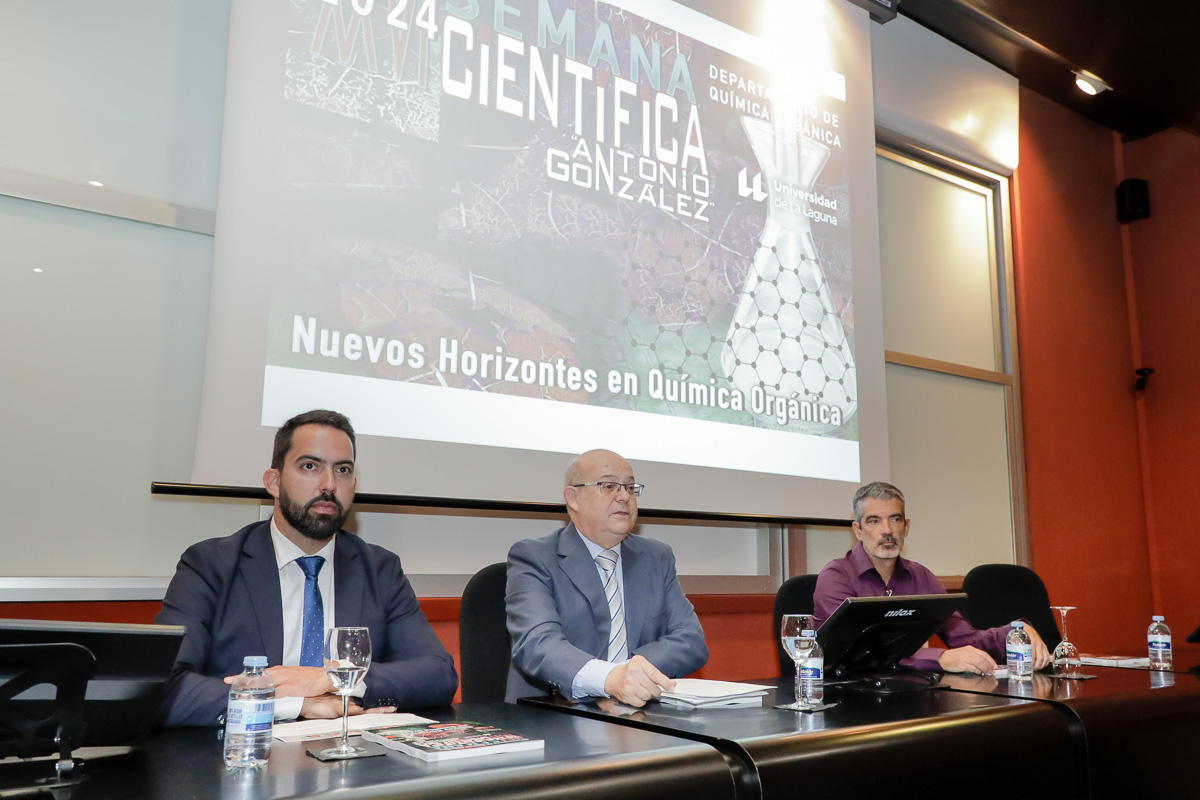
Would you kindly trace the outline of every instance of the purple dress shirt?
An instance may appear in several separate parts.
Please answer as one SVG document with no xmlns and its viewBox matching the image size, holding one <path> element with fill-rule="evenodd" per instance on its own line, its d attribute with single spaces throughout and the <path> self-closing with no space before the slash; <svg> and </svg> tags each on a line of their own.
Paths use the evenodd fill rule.
<svg viewBox="0 0 1200 800">
<path fill-rule="evenodd" d="M 947 593 L 941 583 L 932 572 L 918 563 L 898 557 L 891 581 L 886 585 L 866 553 L 862 543 L 858 542 L 843 558 L 833 560 L 823 568 L 818 577 L 814 595 L 814 625 L 819 627 L 847 597 L 875 597 L 889 595 L 898 596 Z M 1005 640 L 1011 628 L 1007 625 L 980 631 L 975 629 L 956 611 L 939 631 L 939 635 L 950 648 L 973 646 L 986 651 L 1003 666 L 1005 655 Z M 901 663 L 907 666 L 927 670 L 940 670 L 939 658 L 945 649 L 925 647 Z"/>
</svg>

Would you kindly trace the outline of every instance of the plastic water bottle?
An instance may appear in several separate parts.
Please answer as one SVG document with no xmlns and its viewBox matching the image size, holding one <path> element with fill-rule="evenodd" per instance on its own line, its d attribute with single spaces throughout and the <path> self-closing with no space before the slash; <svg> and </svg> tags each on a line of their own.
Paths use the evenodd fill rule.
<svg viewBox="0 0 1200 800">
<path fill-rule="evenodd" d="M 1175 684 L 1174 673 L 1169 671 L 1149 670 L 1150 680 L 1150 689 L 1164 688 Z"/>
<path fill-rule="evenodd" d="M 1012 628 L 1006 640 L 1006 663 L 1009 680 L 1026 681 L 1032 681 L 1033 667 L 1032 640 L 1025 630 L 1024 622 L 1019 620 L 1011 623 Z"/>
<path fill-rule="evenodd" d="M 244 660 L 244 670 L 233 682 L 229 694 L 224 741 L 224 757 L 226 765 L 231 768 L 248 767 L 258 767 L 266 764 L 271 750 L 275 699 L 275 688 L 272 677 L 264 671 L 268 663 L 266 656 L 247 656 Z"/>
<path fill-rule="evenodd" d="M 824 662 L 822 649 L 815 639 L 815 632 L 811 630 L 803 630 L 802 637 L 812 640 L 812 646 L 804 658 L 801 667 L 800 697 L 805 704 L 815 706 L 822 704 L 824 697 L 823 666 Z"/>
<path fill-rule="evenodd" d="M 1173 661 L 1171 638 L 1171 631 L 1164 621 L 1164 617 L 1156 615 L 1152 617 L 1152 623 L 1149 627 L 1147 635 L 1149 656 L 1149 665 L 1151 669 L 1160 670 L 1171 670 Z"/>
</svg>

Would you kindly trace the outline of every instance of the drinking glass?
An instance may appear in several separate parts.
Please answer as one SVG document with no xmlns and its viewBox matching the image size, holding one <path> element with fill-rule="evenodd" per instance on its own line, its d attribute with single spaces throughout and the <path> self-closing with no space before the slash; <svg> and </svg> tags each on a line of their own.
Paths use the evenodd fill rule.
<svg viewBox="0 0 1200 800">
<path fill-rule="evenodd" d="M 1071 606 L 1054 606 L 1053 609 L 1060 614 L 1062 639 L 1053 652 L 1052 657 L 1053 673 L 1055 677 L 1064 678 L 1079 678 L 1081 663 L 1079 651 L 1068 639 L 1067 628 L 1067 613 L 1075 608 Z"/>
<path fill-rule="evenodd" d="M 348 744 L 348 707 L 350 694 L 365 676 L 371 662 L 372 651 L 369 630 L 365 627 L 333 627 L 328 634 L 325 650 L 325 669 L 337 693 L 343 697 L 342 733 L 339 746 L 321 751 L 321 756 L 328 758 L 352 758 L 370 752 L 365 748 L 353 747 Z"/>
<path fill-rule="evenodd" d="M 777 708 L 792 710 L 806 710 L 807 706 L 803 701 L 803 695 L 801 691 L 801 670 L 803 662 L 815 644 L 815 639 L 811 636 L 806 637 L 801 634 L 807 630 L 812 630 L 812 615 L 802 614 L 787 614 L 782 617 L 780 636 L 784 648 L 792 658 L 795 665 L 795 703 L 777 706 Z"/>
</svg>

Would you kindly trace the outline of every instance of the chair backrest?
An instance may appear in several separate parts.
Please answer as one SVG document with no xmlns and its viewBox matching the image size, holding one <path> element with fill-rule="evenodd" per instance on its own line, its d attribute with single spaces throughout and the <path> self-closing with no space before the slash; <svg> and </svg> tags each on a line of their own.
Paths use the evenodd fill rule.
<svg viewBox="0 0 1200 800">
<path fill-rule="evenodd" d="M 985 564 L 971 569 L 964 578 L 962 588 L 969 597 L 963 615 L 975 628 L 984 629 L 1007 624 L 1017 619 L 1025 619 L 1031 624 L 1051 650 L 1062 640 L 1055 616 L 1049 605 L 1048 593 L 1042 580 L 1034 571 L 1024 566 L 1008 564 Z"/>
<path fill-rule="evenodd" d="M 511 659 L 511 644 L 506 625 L 505 594 L 506 588 L 506 563 L 497 563 L 485 567 L 472 577 L 465 588 L 462 597 L 459 624 L 462 701 L 503 701 L 505 697 L 507 676 Z"/>
<path fill-rule="evenodd" d="M 86 727 L 83 718 L 84 701 L 88 683 L 94 672 L 96 659 L 90 650 L 78 644 L 66 643 L 0 645 L 0 757 L 30 758 L 57 753 L 62 760 L 69 762 L 71 750 L 83 746 Z M 51 700 L 19 700 L 19 696 L 29 688 L 47 683 L 56 688 Z"/>
<path fill-rule="evenodd" d="M 780 630 L 782 618 L 785 614 L 812 614 L 814 610 L 814 593 L 818 575 L 814 574 L 807 574 L 792 577 L 783 582 L 776 594 L 773 617 L 772 638 L 776 645 L 781 673 L 784 677 L 794 672 L 794 663 L 783 647 L 780 638 Z"/>
</svg>

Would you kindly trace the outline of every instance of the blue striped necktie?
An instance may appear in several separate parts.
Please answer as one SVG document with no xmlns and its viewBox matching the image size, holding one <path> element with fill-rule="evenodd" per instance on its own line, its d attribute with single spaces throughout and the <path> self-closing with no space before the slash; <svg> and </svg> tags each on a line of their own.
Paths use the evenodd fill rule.
<svg viewBox="0 0 1200 800">
<path fill-rule="evenodd" d="M 297 557 L 296 562 L 305 575 L 301 637 L 300 666 L 324 667 L 324 611 L 323 602 L 316 578 L 326 560 L 319 556 Z"/>
<path fill-rule="evenodd" d="M 607 660 L 614 663 L 624 661 L 627 655 L 627 638 L 621 593 L 619 583 L 616 577 L 616 567 L 619 554 L 611 550 L 603 550 L 594 560 L 604 574 L 604 590 L 610 613 L 610 636 L 607 655 Z"/>
</svg>

